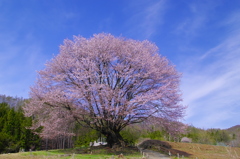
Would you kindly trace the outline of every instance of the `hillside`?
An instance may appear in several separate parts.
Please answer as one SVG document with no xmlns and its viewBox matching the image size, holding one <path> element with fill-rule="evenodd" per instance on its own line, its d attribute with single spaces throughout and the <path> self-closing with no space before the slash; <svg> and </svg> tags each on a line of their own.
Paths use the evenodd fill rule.
<svg viewBox="0 0 240 159">
<path fill-rule="evenodd" d="M 24 101 L 25 99 L 18 97 L 14 97 L 3 95 L 0 94 L 0 103 L 6 103 L 12 108 L 13 107 L 17 109 L 18 107 L 24 105 Z"/>
<path fill-rule="evenodd" d="M 234 139 L 228 144 L 235 147 L 240 147 L 240 125 L 236 125 L 236 126 L 231 127 L 225 130 L 229 133 L 228 134 Z"/>
<path fill-rule="evenodd" d="M 144 148 L 150 149 L 161 152 L 165 152 L 167 154 L 171 153 L 172 156 L 177 156 L 178 153 L 181 158 L 183 154 L 185 158 L 186 157 L 187 157 L 191 159 L 197 159 L 195 158 L 202 159 L 221 159 L 236 158 L 240 158 L 240 148 L 232 147 L 217 146 L 204 144 L 186 143 L 172 142 L 156 140 L 148 140 L 144 142 L 140 145 Z"/>
<path fill-rule="evenodd" d="M 240 132 L 240 125 L 236 125 L 234 126 L 233 126 L 227 129 L 226 130 L 230 132 Z"/>
</svg>

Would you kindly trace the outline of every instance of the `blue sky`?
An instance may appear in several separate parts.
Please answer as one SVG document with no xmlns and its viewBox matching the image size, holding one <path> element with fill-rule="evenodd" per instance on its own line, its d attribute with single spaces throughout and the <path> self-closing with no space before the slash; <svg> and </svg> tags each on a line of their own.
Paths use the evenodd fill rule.
<svg viewBox="0 0 240 159">
<path fill-rule="evenodd" d="M 36 77 L 36 71 L 44 68 L 44 64 L 58 54 L 59 48 L 65 38 L 72 39 L 73 35 L 79 35 L 89 38 L 94 34 L 103 32 L 110 33 L 116 36 L 121 36 L 138 40 L 148 40 L 153 42 L 159 47 L 161 55 L 165 56 L 176 66 L 177 70 L 183 73 L 181 85 L 181 89 L 183 93 L 183 103 L 188 106 L 184 122 L 200 128 L 227 128 L 235 125 L 240 124 L 240 7 L 240 0 L 100 0 L 90 0 L 86 1 L 82 0 L 0 0 L 0 94 L 28 98 L 29 87 L 34 84 Z"/>
</svg>

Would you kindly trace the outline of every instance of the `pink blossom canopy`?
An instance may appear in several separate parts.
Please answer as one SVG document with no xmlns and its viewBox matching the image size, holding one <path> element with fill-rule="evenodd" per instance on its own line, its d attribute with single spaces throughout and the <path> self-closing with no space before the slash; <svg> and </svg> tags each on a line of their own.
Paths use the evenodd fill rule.
<svg viewBox="0 0 240 159">
<path fill-rule="evenodd" d="M 87 39 L 80 36 L 75 36 L 73 41 L 68 39 L 64 41 L 64 44 L 60 46 L 60 53 L 46 64 L 46 68 L 39 72 L 39 76 L 37 82 L 31 89 L 30 95 L 31 99 L 29 104 L 25 108 L 25 114 L 29 116 L 35 115 L 36 120 L 35 126 L 43 125 L 46 129 L 53 130 L 58 132 L 59 127 L 63 128 L 76 120 L 89 126 L 101 132 L 108 129 L 120 131 L 127 125 L 141 122 L 151 116 L 155 116 L 172 120 L 176 120 L 182 117 L 185 108 L 179 103 L 181 100 L 181 94 L 179 90 L 179 81 L 180 75 L 175 68 L 166 58 L 159 55 L 158 49 L 156 45 L 148 41 L 139 41 L 117 37 L 103 33 L 95 35 L 91 38 Z"/>
</svg>

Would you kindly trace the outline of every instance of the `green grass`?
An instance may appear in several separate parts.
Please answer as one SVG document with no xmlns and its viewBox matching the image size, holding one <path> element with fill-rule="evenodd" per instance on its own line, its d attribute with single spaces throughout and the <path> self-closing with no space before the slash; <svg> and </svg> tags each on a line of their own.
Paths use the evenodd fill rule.
<svg viewBox="0 0 240 159">
<path fill-rule="evenodd" d="M 40 151 L 24 152 L 8 154 L 4 154 L 0 155 L 0 159 L 17 159 L 15 158 L 22 159 L 59 159 L 57 158 L 64 159 L 111 159 L 113 155 L 115 157 L 113 158 L 118 158 L 118 154 L 122 153 L 121 152 L 121 151 L 117 152 L 115 150 L 115 154 L 111 151 L 108 150 L 110 149 L 104 148 L 92 150 L 92 154 L 86 154 L 87 153 L 88 153 L 87 148 L 83 148 L 85 149 L 77 150 L 75 149 L 59 150 Z M 136 152 L 132 152 L 130 149 L 127 151 L 122 150 L 123 154 L 124 154 L 125 159 L 138 159 L 141 157 L 140 153 Z M 85 154 L 76 154 L 79 152 L 84 152 Z"/>
</svg>

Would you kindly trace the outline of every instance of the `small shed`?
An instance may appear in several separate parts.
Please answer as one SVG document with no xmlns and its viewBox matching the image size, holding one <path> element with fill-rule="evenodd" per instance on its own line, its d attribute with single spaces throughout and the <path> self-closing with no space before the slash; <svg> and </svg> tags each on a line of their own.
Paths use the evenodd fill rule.
<svg viewBox="0 0 240 159">
<path fill-rule="evenodd" d="M 190 143 L 192 142 L 192 139 L 187 137 L 183 137 L 181 140 L 181 142 Z"/>
</svg>

